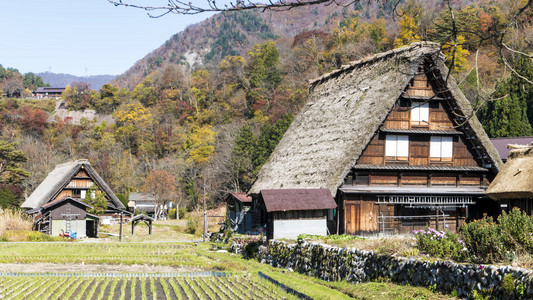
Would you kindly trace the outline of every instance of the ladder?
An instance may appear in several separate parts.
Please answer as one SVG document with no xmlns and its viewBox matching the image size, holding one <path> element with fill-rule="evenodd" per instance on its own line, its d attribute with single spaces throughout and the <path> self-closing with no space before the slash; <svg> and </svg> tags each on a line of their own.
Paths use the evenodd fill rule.
<svg viewBox="0 0 533 300">
<path fill-rule="evenodd" d="M 71 206 L 72 205 L 68 204 L 66 206 L 66 232 L 70 232 L 71 230 L 71 222 L 72 218 L 71 211 Z"/>
</svg>

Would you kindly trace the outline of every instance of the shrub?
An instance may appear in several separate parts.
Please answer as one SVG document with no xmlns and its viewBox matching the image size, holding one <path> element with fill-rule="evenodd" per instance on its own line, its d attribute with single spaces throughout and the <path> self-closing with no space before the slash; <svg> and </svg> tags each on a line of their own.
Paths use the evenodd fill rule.
<svg viewBox="0 0 533 300">
<path fill-rule="evenodd" d="M 413 231 L 417 241 L 417 246 L 419 250 L 427 254 L 435 257 L 460 260 L 465 256 L 465 243 L 455 233 L 451 232 L 438 231 L 428 227 L 427 230 L 417 230 Z"/>
<path fill-rule="evenodd" d="M 533 231 L 533 219 L 524 212 L 515 207 L 511 212 L 507 213 L 504 210 L 498 218 L 498 223 L 501 231 L 501 235 L 506 251 L 513 251 L 526 252 L 530 253 L 533 252 L 533 237 L 531 234 Z"/>
<path fill-rule="evenodd" d="M 195 234 L 197 229 L 198 229 L 198 220 L 197 220 L 194 218 L 189 218 L 187 222 L 186 231 L 186 233 L 193 234 Z"/>
<path fill-rule="evenodd" d="M 502 241 L 498 224 L 493 221 L 492 217 L 487 217 L 486 214 L 483 218 L 463 225 L 460 229 L 460 234 L 462 239 L 465 243 L 466 247 L 469 251 L 470 259 L 477 262 L 490 262 L 499 261 L 505 258 L 505 249 Z"/>
<path fill-rule="evenodd" d="M 179 210 L 179 217 L 180 219 L 184 218 L 187 212 L 187 208 L 185 207 L 180 207 Z"/>
<path fill-rule="evenodd" d="M 168 213 L 169 219 L 176 219 L 176 208 L 173 208 L 169 210 L 169 215 Z"/>
<path fill-rule="evenodd" d="M 236 237 L 233 242 L 233 243 L 239 245 L 239 248 L 243 249 L 242 255 L 246 258 L 256 258 L 260 246 L 265 244 L 264 236 L 260 235 L 256 235 L 258 236 L 242 236 Z"/>
</svg>

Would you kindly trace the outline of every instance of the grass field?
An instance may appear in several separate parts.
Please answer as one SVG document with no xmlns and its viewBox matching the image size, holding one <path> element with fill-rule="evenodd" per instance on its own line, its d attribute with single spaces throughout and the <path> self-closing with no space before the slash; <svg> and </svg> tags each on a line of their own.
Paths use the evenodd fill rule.
<svg viewBox="0 0 533 300">
<path fill-rule="evenodd" d="M 293 299 L 294 297 L 268 281 L 259 277 L 260 272 L 286 286 L 315 299 L 451 299 L 425 288 L 398 285 L 388 282 L 374 282 L 355 285 L 347 282 L 327 282 L 311 277 L 262 264 L 255 260 L 245 260 L 239 255 L 219 251 L 221 246 L 213 243 L 187 242 L 200 240 L 199 236 L 184 233 L 187 220 L 154 222 L 153 234 L 149 236 L 146 226 L 140 224 L 132 237 L 130 226 L 124 226 L 124 242 L 119 242 L 116 236 L 78 241 L 48 242 L 0 242 L 0 299 L 225 299 Z M 203 271 L 223 272 L 229 276 L 220 278 L 184 278 L 175 276 Z M 117 234 L 119 225 L 103 226 L 100 231 Z M 11 276 L 5 272 L 28 273 L 38 273 L 31 276 Z M 67 274 L 78 274 L 74 278 Z"/>
<path fill-rule="evenodd" d="M 10 299 L 26 299 L 28 295 L 36 298 L 57 299 L 65 299 L 73 289 L 77 299 L 115 299 L 120 290 L 120 297 L 127 295 L 136 299 L 230 299 L 284 299 L 293 297 L 269 286 L 269 282 L 259 278 L 257 274 L 261 272 L 287 286 L 316 299 L 449 299 L 449 297 L 436 293 L 424 288 L 398 285 L 386 282 L 360 284 L 356 285 L 346 282 L 326 282 L 310 277 L 265 265 L 253 260 L 246 260 L 237 255 L 215 251 L 215 245 L 210 243 L 156 243 L 121 243 L 117 242 L 95 243 L 75 242 L 71 243 L 0 243 L 0 272 L 43 272 L 42 263 L 49 267 L 48 272 L 61 273 L 110 272 L 121 277 L 97 277 L 93 278 L 71 277 L 20 277 L 7 276 L 0 277 L 0 292 Z M 232 276 L 225 278 L 201 278 L 153 277 L 154 274 L 168 272 L 194 272 L 197 271 L 223 271 Z M 189 292 L 179 288 L 185 281 L 190 287 Z M 268 290 L 275 294 L 269 295 L 259 293 Z M 231 287 L 238 297 L 231 296 Z M 252 291 L 257 294 L 251 294 L 248 289 L 256 286 Z M 129 278 L 140 275 L 152 277 Z M 57 291 L 50 294 L 42 294 L 52 290 Z M 10 265 L 12 269 L 1 269 Z M 89 263 L 92 268 L 88 271 Z"/>
</svg>

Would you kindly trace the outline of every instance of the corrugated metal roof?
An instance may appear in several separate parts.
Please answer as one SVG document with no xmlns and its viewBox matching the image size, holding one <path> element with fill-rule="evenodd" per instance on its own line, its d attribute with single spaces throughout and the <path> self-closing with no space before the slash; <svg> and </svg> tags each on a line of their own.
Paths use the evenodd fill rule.
<svg viewBox="0 0 533 300">
<path fill-rule="evenodd" d="M 459 135 L 463 134 L 463 132 L 455 130 L 439 130 L 417 129 L 399 129 L 385 128 L 381 128 L 380 131 L 389 133 L 393 133 L 414 134 L 421 134 L 442 135 Z"/>
<path fill-rule="evenodd" d="M 485 191 L 485 188 L 477 186 L 452 187 L 448 186 L 438 187 L 412 186 L 378 186 L 375 185 L 371 186 L 342 186 L 340 190 L 347 193 L 353 192 L 354 193 L 383 194 L 395 194 L 440 195 L 483 195 Z"/>
<path fill-rule="evenodd" d="M 522 145 L 530 145 L 533 141 L 533 137 L 529 136 L 527 137 L 516 137 L 496 138 L 492 138 L 490 139 L 492 143 L 498 152 L 502 160 L 507 160 L 508 158 L 509 153 L 510 149 L 507 148 L 507 145 L 511 144 Z"/>
<path fill-rule="evenodd" d="M 280 211 L 305 210 L 311 210 L 332 209 L 337 207 L 337 206 L 329 190 L 325 189 L 269 189 L 260 191 L 264 202 L 267 212 Z"/>
<path fill-rule="evenodd" d="M 65 90 L 65 88 L 55 87 L 38 87 L 35 93 L 63 93 Z"/>
<path fill-rule="evenodd" d="M 68 200 L 79 203 L 80 204 L 87 207 L 92 208 L 92 206 L 78 200 L 74 198 L 66 196 L 67 197 L 64 197 L 54 200 L 43 205 L 42 204 L 42 208 L 46 208 L 51 207 L 60 203 Z"/>
<path fill-rule="evenodd" d="M 383 170 L 395 170 L 416 171 L 488 171 L 488 169 L 482 167 L 476 166 L 429 166 L 423 165 L 419 166 L 413 165 L 376 165 L 360 164 L 362 165 L 357 165 L 352 168 L 360 170 L 360 169 Z"/>
</svg>

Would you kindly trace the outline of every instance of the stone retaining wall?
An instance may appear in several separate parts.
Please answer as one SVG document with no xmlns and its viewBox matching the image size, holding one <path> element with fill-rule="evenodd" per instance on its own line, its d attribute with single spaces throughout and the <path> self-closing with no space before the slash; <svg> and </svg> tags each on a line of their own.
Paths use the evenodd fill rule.
<svg viewBox="0 0 533 300">
<path fill-rule="evenodd" d="M 428 287 L 449 294 L 455 291 L 459 297 L 466 297 L 475 290 L 499 298 L 514 299 L 520 294 L 524 298 L 533 299 L 533 283 L 530 277 L 533 273 L 529 270 L 504 266 L 500 267 L 489 265 L 459 264 L 449 261 L 430 261 L 426 262 L 411 258 L 401 258 L 379 255 L 371 251 L 364 251 L 353 248 L 340 248 L 311 242 L 299 241 L 296 245 L 272 240 L 267 247 L 262 247 L 259 252 L 259 261 L 280 268 L 284 268 L 328 281 L 346 280 L 350 282 L 357 283 L 383 278 L 387 278 L 396 283 Z M 516 295 L 511 295 L 502 287 L 503 279 L 506 274 L 513 274 Z"/>
</svg>

